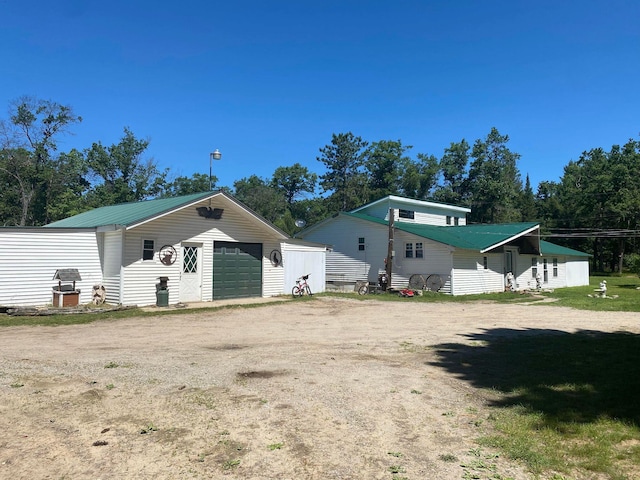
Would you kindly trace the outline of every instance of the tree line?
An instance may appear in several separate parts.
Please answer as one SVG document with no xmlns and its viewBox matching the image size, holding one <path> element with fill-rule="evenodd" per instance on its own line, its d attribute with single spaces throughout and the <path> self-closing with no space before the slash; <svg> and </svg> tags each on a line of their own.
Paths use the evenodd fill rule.
<svg viewBox="0 0 640 480">
<path fill-rule="evenodd" d="M 559 182 L 543 181 L 533 190 L 527 175 L 523 181 L 517 164 L 521 156 L 508 147 L 509 137 L 492 127 L 487 135 L 470 143 L 463 139 L 449 144 L 440 157 L 429 153 L 415 153 L 400 140 L 367 141 L 351 132 L 333 134 L 329 144 L 319 148 L 318 157 L 275 168 L 270 179 L 252 175 L 236 180 L 232 186 L 219 186 L 217 177 L 212 178 L 215 188 L 227 191 L 262 216 L 290 234 L 341 211 L 347 211 L 387 195 L 394 195 L 470 207 L 469 223 L 539 222 L 545 239 L 593 254 L 593 270 L 601 272 L 640 268 L 640 245 L 637 241 L 640 216 L 640 141 L 629 139 L 624 145 L 591 149 L 568 163 Z M 150 141 L 138 138 L 126 126 L 119 143 L 107 146 L 98 141 L 84 150 L 58 151 L 58 140 L 82 120 L 70 106 L 30 97 L 22 97 L 10 103 L 8 118 L 0 120 L 0 226 L 39 226 L 101 206 L 208 191 L 210 186 L 208 175 L 196 173 L 191 176 L 173 176 L 169 168 L 161 170 L 154 160 L 144 157 Z M 315 159 L 325 172 L 318 176 L 308 166 Z"/>
</svg>

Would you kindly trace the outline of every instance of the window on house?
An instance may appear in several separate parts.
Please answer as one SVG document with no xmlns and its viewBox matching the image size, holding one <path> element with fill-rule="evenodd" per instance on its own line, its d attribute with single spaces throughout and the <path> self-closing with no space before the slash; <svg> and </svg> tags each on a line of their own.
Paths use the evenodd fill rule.
<svg viewBox="0 0 640 480">
<path fill-rule="evenodd" d="M 365 238 L 363 237 L 359 237 L 358 242 L 358 250 L 360 251 L 364 251 L 365 249 Z"/>
<path fill-rule="evenodd" d="M 399 218 L 412 219 L 414 219 L 414 211 L 408 210 L 399 209 Z"/>
<path fill-rule="evenodd" d="M 155 241 L 153 240 L 145 239 L 143 241 L 142 256 L 142 260 L 153 260 L 155 251 Z"/>
<path fill-rule="evenodd" d="M 543 279 L 544 283 L 548 283 L 548 261 L 545 257 L 545 259 L 543 259 Z"/>
<path fill-rule="evenodd" d="M 414 258 L 413 243 L 406 243 L 405 246 L 405 258 Z"/>
<path fill-rule="evenodd" d="M 533 257 L 531 260 L 531 266 L 532 278 L 534 279 L 537 277 L 538 273 L 538 267 L 537 258 Z"/>
<path fill-rule="evenodd" d="M 452 217 L 450 216 L 446 216 L 446 223 L 447 225 L 451 225 L 452 219 Z"/>
<path fill-rule="evenodd" d="M 553 258 L 552 263 L 553 261 L 553 277 L 558 277 L 558 260 L 557 258 Z"/>
<path fill-rule="evenodd" d="M 483 258 L 483 267 L 486 271 L 488 268 L 488 258 L 489 257 L 485 256 Z"/>
<path fill-rule="evenodd" d="M 459 217 L 454 217 L 454 225 L 457 226 L 459 225 Z"/>
</svg>

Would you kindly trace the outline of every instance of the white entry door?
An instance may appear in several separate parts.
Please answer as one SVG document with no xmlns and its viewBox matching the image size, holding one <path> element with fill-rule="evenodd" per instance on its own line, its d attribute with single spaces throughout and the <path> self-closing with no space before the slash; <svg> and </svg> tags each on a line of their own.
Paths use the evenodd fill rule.
<svg viewBox="0 0 640 480">
<path fill-rule="evenodd" d="M 182 269 L 180 283 L 180 302 L 202 301 L 202 265 L 202 245 L 192 244 L 182 244 Z"/>
</svg>

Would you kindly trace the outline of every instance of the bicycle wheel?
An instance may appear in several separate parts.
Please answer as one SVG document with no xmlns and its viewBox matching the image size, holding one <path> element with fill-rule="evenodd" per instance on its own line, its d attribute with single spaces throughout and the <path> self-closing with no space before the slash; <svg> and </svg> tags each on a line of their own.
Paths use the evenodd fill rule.
<svg viewBox="0 0 640 480">
<path fill-rule="evenodd" d="M 297 285 L 293 287 L 292 292 L 293 297 L 297 297 L 302 296 L 304 292 L 303 291 L 298 285 Z"/>
<path fill-rule="evenodd" d="M 310 296 L 312 296 L 313 295 L 309 286 L 307 284 L 305 288 L 305 293 Z"/>
</svg>

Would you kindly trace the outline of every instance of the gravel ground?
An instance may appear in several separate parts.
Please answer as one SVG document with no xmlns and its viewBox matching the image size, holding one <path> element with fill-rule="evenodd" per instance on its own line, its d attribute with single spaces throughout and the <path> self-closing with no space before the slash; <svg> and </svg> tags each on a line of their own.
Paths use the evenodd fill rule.
<svg viewBox="0 0 640 480">
<path fill-rule="evenodd" d="M 479 448 L 475 440 L 491 428 L 487 419 L 492 393 L 439 362 L 438 351 L 453 346 L 481 346 L 492 338 L 559 331 L 640 331 L 638 314 L 585 312 L 546 305 L 451 304 L 363 301 L 325 297 L 306 302 L 269 303 L 255 308 L 237 308 L 54 327 L 9 327 L 0 329 L 0 479 L 210 479 L 393 479 L 532 478 L 521 466 Z M 468 467 L 479 457 L 492 467 L 486 471 Z"/>
</svg>

